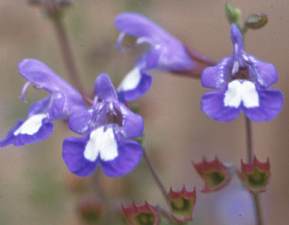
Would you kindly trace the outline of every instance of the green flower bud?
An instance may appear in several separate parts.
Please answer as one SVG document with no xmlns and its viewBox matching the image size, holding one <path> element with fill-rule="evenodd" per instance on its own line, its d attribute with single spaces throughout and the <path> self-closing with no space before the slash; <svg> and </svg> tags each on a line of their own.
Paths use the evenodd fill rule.
<svg viewBox="0 0 289 225">
<path fill-rule="evenodd" d="M 248 16 L 245 22 L 245 26 L 250 29 L 259 29 L 263 27 L 268 23 L 268 19 L 267 15 L 263 14 L 254 14 L 249 16 Z"/>
</svg>

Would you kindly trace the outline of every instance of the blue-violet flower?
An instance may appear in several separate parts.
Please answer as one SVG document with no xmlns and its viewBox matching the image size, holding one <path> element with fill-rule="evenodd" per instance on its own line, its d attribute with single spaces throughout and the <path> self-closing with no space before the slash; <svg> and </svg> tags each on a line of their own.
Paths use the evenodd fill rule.
<svg viewBox="0 0 289 225">
<path fill-rule="evenodd" d="M 72 112 L 79 108 L 85 107 L 81 96 L 78 91 L 77 91 L 57 75 L 45 64 L 35 59 L 25 59 L 19 63 L 19 73 L 28 81 L 23 87 L 21 96 L 23 99 L 26 94 L 27 88 L 31 85 L 38 89 L 42 89 L 48 93 L 48 96 L 36 102 L 30 108 L 27 117 L 23 120 L 18 121 L 16 125 L 9 131 L 6 137 L 0 141 L 0 147 L 3 147 L 12 144 L 16 146 L 22 146 L 22 145 L 35 143 L 43 140 L 47 138 L 52 134 L 53 128 L 52 122 L 59 119 L 64 120 L 68 119 Z"/>
<path fill-rule="evenodd" d="M 236 119 L 239 115 L 242 111 L 247 117 L 253 121 L 269 121 L 278 115 L 282 108 L 283 102 L 283 94 L 278 90 L 271 89 L 271 85 L 277 82 L 278 78 L 278 74 L 274 65 L 257 59 L 253 56 L 249 54 L 244 50 L 243 37 L 238 27 L 234 23 L 231 26 L 231 37 L 233 45 L 233 54 L 230 56 L 223 59 L 215 66 L 209 67 L 204 70 L 202 74 L 202 85 L 207 88 L 211 88 L 215 91 L 204 94 L 201 100 L 201 108 L 210 118 L 219 121 L 230 121 Z"/>
<path fill-rule="evenodd" d="M 70 171 L 80 176 L 87 176 L 94 172 L 97 166 L 101 166 L 104 172 L 108 176 L 121 176 L 125 175 L 134 169 L 139 162 L 143 152 L 141 145 L 133 139 L 142 135 L 144 126 L 142 117 L 129 110 L 118 98 L 117 93 L 109 77 L 105 74 L 102 74 L 97 77 L 95 84 L 95 94 L 94 103 L 91 108 L 85 110 L 81 109 L 70 117 L 69 124 L 71 130 L 82 135 L 80 138 L 73 137 L 65 139 L 63 145 L 63 158 Z"/>
</svg>

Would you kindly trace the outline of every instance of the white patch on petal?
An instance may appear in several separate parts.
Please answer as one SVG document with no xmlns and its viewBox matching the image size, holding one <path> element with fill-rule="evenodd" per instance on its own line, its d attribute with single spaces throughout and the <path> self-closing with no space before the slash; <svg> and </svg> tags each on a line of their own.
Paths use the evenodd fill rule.
<svg viewBox="0 0 289 225">
<path fill-rule="evenodd" d="M 48 115 L 46 114 L 36 114 L 31 116 L 26 120 L 25 120 L 21 126 L 15 131 L 14 130 L 14 135 L 16 136 L 21 134 L 22 135 L 33 135 L 37 133 L 40 129 L 41 128 L 43 119 L 47 118 Z"/>
<path fill-rule="evenodd" d="M 228 88 L 226 92 L 225 91 L 224 104 L 225 106 L 230 107 L 238 108 L 239 107 L 242 102 L 246 108 L 252 108 L 257 107 L 260 105 L 259 100 L 259 96 L 254 83 L 250 81 L 236 80 L 234 80 L 228 84 Z"/>
<path fill-rule="evenodd" d="M 259 96 L 254 83 L 249 81 L 245 81 L 244 83 L 243 81 L 243 103 L 246 108 L 251 108 L 260 106 L 259 105 Z"/>
<path fill-rule="evenodd" d="M 134 69 L 130 71 L 122 81 L 118 88 L 119 91 L 126 91 L 135 89 L 137 87 L 141 80 L 141 75 L 140 71 L 138 67 L 135 67 Z"/>
<path fill-rule="evenodd" d="M 118 156 L 117 145 L 117 144 L 114 133 L 112 128 L 109 128 L 105 129 L 104 127 L 100 127 L 91 132 L 90 136 L 85 148 L 84 153 L 84 158 L 88 160 L 94 162 L 100 155 L 101 160 L 105 161 L 109 161 L 113 160 Z"/>
</svg>

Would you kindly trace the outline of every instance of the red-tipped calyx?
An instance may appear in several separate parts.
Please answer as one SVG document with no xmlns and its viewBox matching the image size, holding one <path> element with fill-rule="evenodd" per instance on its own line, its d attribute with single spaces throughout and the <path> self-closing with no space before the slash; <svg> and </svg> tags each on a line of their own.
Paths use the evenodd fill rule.
<svg viewBox="0 0 289 225">
<path fill-rule="evenodd" d="M 184 186 L 181 191 L 175 191 L 171 188 L 169 194 L 168 192 L 168 197 L 170 201 L 171 209 L 172 212 L 176 220 L 182 222 L 187 222 L 192 220 L 192 216 L 194 207 L 196 203 L 196 192 L 195 188 L 191 191 L 187 191 L 185 187 L 186 186 Z"/>
<path fill-rule="evenodd" d="M 204 186 L 202 190 L 205 193 L 217 191 L 221 189 L 228 184 L 231 179 L 231 175 L 228 167 L 226 166 L 217 158 L 211 161 L 208 161 L 204 158 L 201 162 L 197 163 L 193 163 L 193 165 L 198 174 L 200 175 L 204 182 Z"/>
<path fill-rule="evenodd" d="M 122 206 L 122 210 L 125 217 L 126 218 L 129 225 L 158 225 L 160 222 L 160 218 L 157 209 L 153 206 L 146 202 L 143 204 L 138 205 L 134 203 L 128 206 Z"/>
<path fill-rule="evenodd" d="M 257 193 L 264 192 L 269 182 L 270 177 L 271 173 L 270 168 L 270 163 L 268 158 L 265 162 L 263 162 L 259 161 L 255 156 L 253 160 L 251 163 L 245 163 L 242 159 L 241 162 L 241 169 L 238 174 L 241 180 L 245 187 L 249 189 L 252 192 Z"/>
</svg>

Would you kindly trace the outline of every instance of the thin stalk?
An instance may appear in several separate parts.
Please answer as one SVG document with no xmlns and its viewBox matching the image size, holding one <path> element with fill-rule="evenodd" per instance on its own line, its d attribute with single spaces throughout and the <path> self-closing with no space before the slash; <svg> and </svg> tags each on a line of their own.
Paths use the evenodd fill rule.
<svg viewBox="0 0 289 225">
<path fill-rule="evenodd" d="M 163 196 L 170 210 L 170 201 L 168 197 L 167 192 L 165 187 L 161 181 L 161 180 L 157 174 L 151 162 L 146 153 L 146 151 L 144 151 L 143 154 L 145 162 L 146 163 L 151 174 L 156 184 Z"/>
<path fill-rule="evenodd" d="M 166 189 L 161 180 L 157 174 L 152 164 L 145 151 L 144 150 L 143 154 L 145 162 L 146 163 L 153 178 L 163 196 L 167 204 L 169 209 L 171 209 L 170 201 L 168 197 Z M 173 224 L 179 224 L 179 225 L 183 224 L 183 223 L 174 218 L 169 212 L 165 210 L 160 207 L 157 207 L 158 209 L 164 217 L 165 217 Z"/>
<path fill-rule="evenodd" d="M 250 120 L 246 117 L 245 118 L 245 126 L 246 132 L 245 130 L 246 136 L 246 148 L 247 154 L 246 152 L 247 162 L 250 163 L 253 161 L 254 154 L 253 149 L 253 142 L 252 129 L 252 125 Z"/>
<path fill-rule="evenodd" d="M 61 52 L 63 61 L 69 76 L 71 80 L 76 87 L 80 92 L 86 101 L 87 97 L 84 90 L 76 64 L 75 60 L 69 40 L 63 21 L 62 16 L 56 16 L 58 15 L 50 17 L 55 31 Z"/>
<path fill-rule="evenodd" d="M 246 117 L 245 116 L 245 121 L 246 139 L 247 155 L 247 159 L 249 163 L 252 163 L 254 157 L 253 144 L 252 125 L 250 120 Z M 261 205 L 260 198 L 259 194 L 251 192 L 253 202 L 254 206 L 255 213 L 256 225 L 264 225 L 263 218 L 262 208 Z"/>
</svg>

